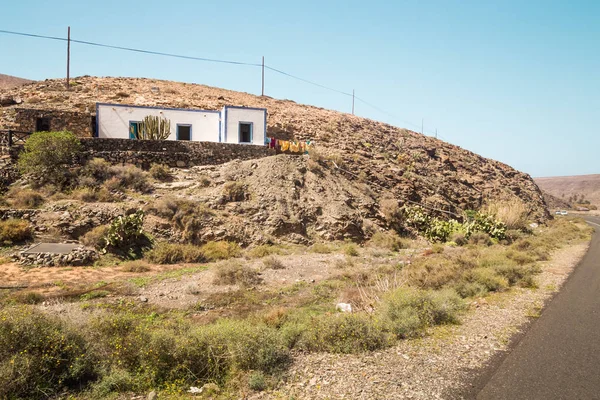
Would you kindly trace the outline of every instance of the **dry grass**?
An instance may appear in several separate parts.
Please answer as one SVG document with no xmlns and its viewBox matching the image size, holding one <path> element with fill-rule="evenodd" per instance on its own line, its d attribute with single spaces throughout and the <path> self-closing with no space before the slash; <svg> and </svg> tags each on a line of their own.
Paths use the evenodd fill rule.
<svg viewBox="0 0 600 400">
<path fill-rule="evenodd" d="M 482 212 L 493 216 L 505 224 L 508 229 L 527 229 L 527 219 L 529 211 L 525 203 L 517 198 L 513 199 L 508 201 L 499 201 L 487 203 L 482 209 Z"/>
<path fill-rule="evenodd" d="M 218 265 L 215 276 L 214 283 L 218 285 L 229 285 L 252 286 L 262 283 L 262 279 L 260 276 L 260 272 L 246 265 L 239 262 L 231 262 Z"/>
</svg>

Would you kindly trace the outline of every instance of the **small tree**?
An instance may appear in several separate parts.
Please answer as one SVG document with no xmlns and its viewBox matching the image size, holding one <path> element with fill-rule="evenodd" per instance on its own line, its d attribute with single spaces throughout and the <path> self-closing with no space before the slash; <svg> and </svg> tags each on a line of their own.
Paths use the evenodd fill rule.
<svg viewBox="0 0 600 400">
<path fill-rule="evenodd" d="M 26 141 L 24 147 L 24 151 L 19 157 L 18 163 L 19 169 L 22 173 L 30 175 L 37 183 L 41 184 L 50 183 L 64 185 L 69 179 L 69 167 L 71 167 L 76 157 L 81 150 L 81 144 L 79 140 L 73 133 L 66 131 L 60 131 L 56 132 L 37 132 L 32 134 Z"/>
</svg>

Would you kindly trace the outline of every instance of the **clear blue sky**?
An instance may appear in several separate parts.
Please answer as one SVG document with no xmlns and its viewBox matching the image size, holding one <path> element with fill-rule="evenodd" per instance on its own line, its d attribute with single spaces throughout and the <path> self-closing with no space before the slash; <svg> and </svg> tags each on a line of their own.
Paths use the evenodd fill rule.
<svg viewBox="0 0 600 400">
<path fill-rule="evenodd" d="M 75 39 L 203 57 L 256 62 L 264 55 L 268 65 L 346 92 L 356 91 L 357 95 L 395 116 L 391 117 L 357 102 L 356 114 L 418 131 L 424 117 L 426 132 L 437 130 L 443 139 L 536 176 L 570 175 L 600 173 L 600 1 L 505 0 L 389 1 L 204 1 L 109 0 L 92 2 L 77 0 L 18 0 L 1 5 L 0 29 L 65 37 L 68 24 Z M 260 95 L 260 69 L 158 57 L 72 44 L 72 75 L 137 76 L 201 83 Z M 0 34 L 0 73 L 35 79 L 62 77 L 65 72 L 65 43 Z M 266 95 L 348 112 L 351 106 L 350 98 L 267 71 Z"/>
</svg>

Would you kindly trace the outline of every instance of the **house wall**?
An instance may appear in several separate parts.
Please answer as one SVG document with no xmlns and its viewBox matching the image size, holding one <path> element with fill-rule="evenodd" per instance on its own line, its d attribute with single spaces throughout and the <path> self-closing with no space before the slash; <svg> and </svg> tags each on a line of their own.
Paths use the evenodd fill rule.
<svg viewBox="0 0 600 400">
<path fill-rule="evenodd" d="M 228 143 L 238 143 L 239 135 L 239 122 L 251 122 L 253 126 L 252 129 L 252 144 L 264 146 L 266 139 L 266 110 L 262 109 L 238 107 L 226 106 L 223 113 L 223 128 L 222 141 Z"/>
<path fill-rule="evenodd" d="M 217 111 L 166 109 L 136 106 L 125 106 L 110 104 L 97 104 L 98 138 L 129 139 L 129 125 L 130 121 L 142 121 L 147 115 L 163 117 L 169 119 L 171 123 L 171 133 L 167 140 L 176 140 L 176 133 L 177 125 L 192 125 L 191 136 L 191 141 L 200 141 L 219 142 L 219 127 L 220 113 Z"/>
<path fill-rule="evenodd" d="M 35 109 L 17 108 L 15 116 L 15 122 L 17 126 L 14 130 L 26 132 L 34 132 L 36 129 L 36 122 L 38 118 L 50 118 L 50 131 L 58 131 L 67 130 L 79 137 L 92 137 L 92 114 L 84 112 L 74 112 L 54 110 Z"/>
</svg>

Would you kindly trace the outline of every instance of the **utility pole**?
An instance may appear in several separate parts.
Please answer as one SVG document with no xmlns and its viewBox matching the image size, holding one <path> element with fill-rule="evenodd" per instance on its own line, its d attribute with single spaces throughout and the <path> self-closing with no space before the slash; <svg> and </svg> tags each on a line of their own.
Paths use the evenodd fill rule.
<svg viewBox="0 0 600 400">
<path fill-rule="evenodd" d="M 68 28 L 67 53 L 67 66 L 66 85 L 66 89 L 70 91 L 70 81 L 69 83 L 70 75 L 70 25 Z"/>
<path fill-rule="evenodd" d="M 355 115 L 355 91 L 353 88 L 352 99 L 352 115 Z"/>
<path fill-rule="evenodd" d="M 264 56 L 262 56 L 262 85 L 261 96 L 264 96 L 264 87 L 265 71 L 265 67 Z"/>
<path fill-rule="evenodd" d="M 435 134 L 435 135 L 436 140 L 438 136 L 437 132 L 437 129 L 436 127 Z"/>
</svg>

